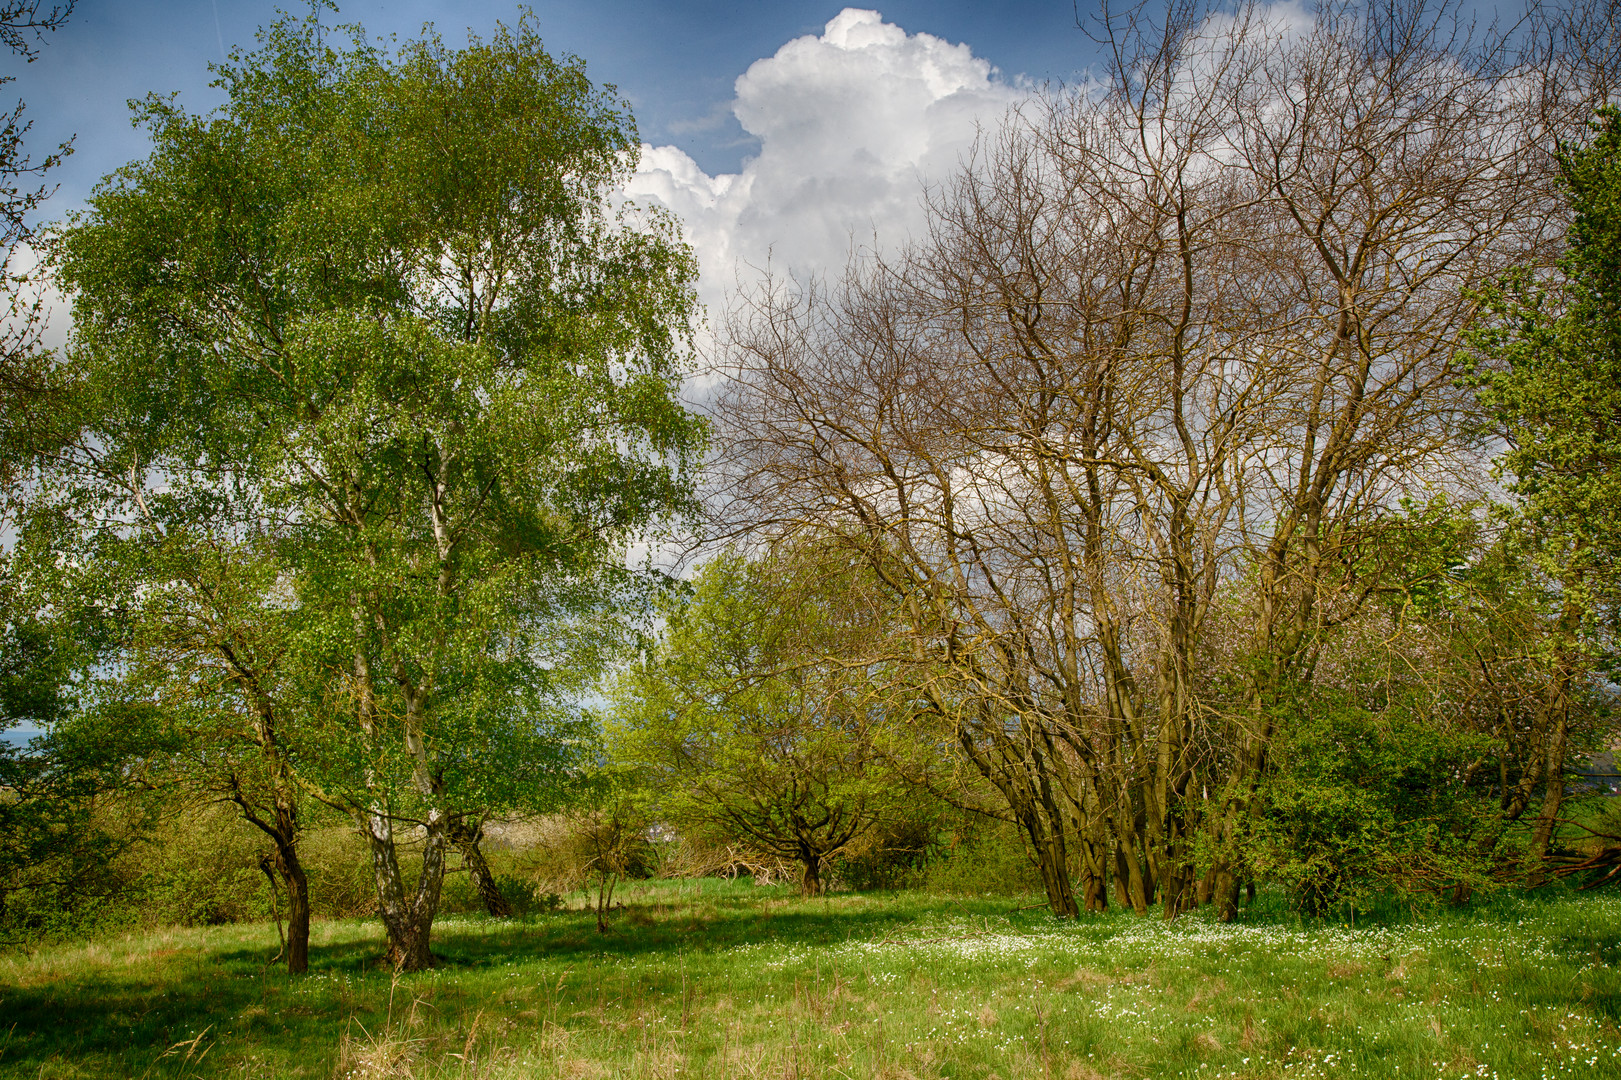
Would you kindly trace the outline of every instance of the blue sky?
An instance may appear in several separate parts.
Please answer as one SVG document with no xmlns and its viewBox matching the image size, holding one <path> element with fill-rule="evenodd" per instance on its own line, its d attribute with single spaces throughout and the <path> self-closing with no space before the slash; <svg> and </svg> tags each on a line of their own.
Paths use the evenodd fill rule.
<svg viewBox="0 0 1621 1080">
<path fill-rule="evenodd" d="M 531 4 L 549 49 L 583 57 L 594 80 L 615 83 L 632 103 L 645 141 L 680 146 L 709 174 L 733 172 L 759 147 L 730 113 L 733 82 L 751 65 L 795 37 L 817 34 L 845 5 L 761 0 L 556 0 Z M 77 153 L 60 171 L 56 214 L 80 202 L 97 179 L 144 150 L 144 141 L 129 127 L 126 100 L 151 92 L 179 91 L 183 102 L 198 109 L 217 103 L 206 66 L 235 45 L 251 46 L 257 27 L 275 18 L 276 7 L 307 10 L 293 0 L 81 0 L 67 25 L 48 39 L 37 62 L 23 68 L 6 61 L 19 80 L 6 89 L 27 100 L 35 147 L 77 134 Z M 1009 77 L 1066 78 L 1091 61 L 1093 45 L 1076 25 L 1076 8 L 1067 0 L 1008 0 L 998 3 L 901 1 L 877 6 L 885 20 L 912 33 L 922 31 L 969 47 Z M 515 21 L 519 7 L 513 2 L 424 0 L 350 0 L 333 21 L 359 21 L 374 35 L 414 36 L 429 21 L 452 43 L 464 40 L 468 28 L 485 35 L 497 21 Z"/>
<path fill-rule="evenodd" d="M 921 225 L 921 186 L 952 171 L 976 135 L 1044 80 L 1069 80 L 1091 62 L 1093 47 L 1068 0 L 1006 0 L 999 4 L 905 0 L 871 11 L 838 4 L 721 0 L 555 0 L 531 5 L 549 50 L 581 56 L 597 83 L 613 83 L 631 101 L 646 148 L 627 192 L 638 201 L 662 203 L 682 217 L 701 266 L 700 295 L 716 319 L 734 290 L 765 265 L 798 273 L 835 272 L 852 246 L 904 236 Z M 0 106 L 20 96 L 34 125 L 28 144 L 36 157 L 72 134 L 76 151 L 51 178 L 61 186 L 42 216 L 50 220 L 77 209 L 101 177 L 148 151 L 144 133 L 130 127 L 128 99 L 174 91 L 189 109 L 205 112 L 222 101 L 207 66 L 236 46 L 252 48 L 257 28 L 276 18 L 276 0 L 80 0 L 67 25 L 44 41 L 35 64 L 0 58 L 17 80 L 0 90 Z M 514 3 L 353 0 L 330 22 L 361 22 L 372 36 L 415 37 L 429 21 L 452 46 L 519 16 Z M 64 341 L 69 320 L 65 306 L 56 307 L 45 338 L 50 345 Z M 13 729 L 0 739 L 19 741 L 33 732 Z M 306 4 L 282 0 L 298 13 Z"/>
<path fill-rule="evenodd" d="M 614 84 L 631 101 L 645 146 L 641 170 L 627 188 L 635 200 L 662 204 L 682 218 L 701 267 L 700 296 L 716 320 L 734 291 L 766 266 L 798 275 L 836 273 L 852 248 L 902 240 L 922 226 L 921 191 L 954 170 L 982 127 L 994 128 L 1006 110 L 1046 81 L 1072 81 L 1095 61 L 1095 46 L 1080 25 L 1092 12 L 1064 0 L 1008 0 L 999 4 L 897 0 L 874 11 L 827 2 L 765 2 L 761 0 L 543 0 L 531 6 L 549 50 L 581 56 L 595 81 Z M 66 25 L 45 40 L 37 63 L 8 65 L 20 77 L 1 92 L 26 100 L 34 154 L 75 135 L 75 152 L 52 176 L 61 187 L 40 216 L 58 218 L 78 208 L 100 178 L 148 151 L 144 133 L 131 127 L 127 102 L 151 92 L 174 93 L 191 110 L 205 112 L 222 102 L 208 67 L 236 46 L 252 49 L 257 29 L 276 18 L 276 0 L 81 0 Z M 361 23 L 372 37 L 416 37 L 429 22 L 452 46 L 518 17 L 520 8 L 507 0 L 352 0 L 323 21 Z M 65 306 L 56 306 L 45 337 L 49 345 L 63 343 L 69 322 Z M 305 13 L 308 3 L 283 0 L 284 6 Z"/>
</svg>

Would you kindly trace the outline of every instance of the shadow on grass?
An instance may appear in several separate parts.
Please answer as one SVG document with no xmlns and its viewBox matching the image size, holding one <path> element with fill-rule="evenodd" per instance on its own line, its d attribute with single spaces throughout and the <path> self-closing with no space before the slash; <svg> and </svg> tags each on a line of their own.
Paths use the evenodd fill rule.
<svg viewBox="0 0 1621 1080">
<path fill-rule="evenodd" d="M 738 946 L 765 942 L 809 947 L 899 932 L 925 914 L 938 915 L 941 904 L 846 896 L 804 900 L 766 891 L 744 893 L 735 888 L 711 895 L 641 897 L 614 911 L 607 933 L 597 933 L 593 914 L 580 910 L 509 921 L 450 916 L 434 927 L 435 971 L 399 978 L 383 962 L 384 944 L 373 922 L 318 923 L 308 976 L 294 978 L 268 963 L 276 948 L 244 944 L 247 934 L 262 938 L 264 926 L 176 932 L 191 947 L 142 949 L 139 940 L 103 948 L 91 957 L 0 989 L 0 1076 L 165 1076 L 164 1051 L 203 1032 L 214 1047 L 207 1076 L 232 1063 L 281 1061 L 274 1075 L 326 1076 L 341 1032 L 352 1017 L 371 1027 L 389 1012 L 392 998 L 430 991 L 474 999 L 503 992 L 502 980 L 515 970 L 544 983 L 572 970 L 574 979 L 641 992 L 661 992 L 681 977 L 676 966 L 644 962 L 661 958 L 715 956 Z M 958 903 L 964 911 L 989 917 L 1007 911 L 1007 900 Z"/>
</svg>

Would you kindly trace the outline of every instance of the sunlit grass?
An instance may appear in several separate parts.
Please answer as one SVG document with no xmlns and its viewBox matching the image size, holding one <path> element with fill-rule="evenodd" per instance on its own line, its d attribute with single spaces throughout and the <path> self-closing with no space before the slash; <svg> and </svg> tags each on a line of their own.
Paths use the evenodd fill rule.
<svg viewBox="0 0 1621 1080">
<path fill-rule="evenodd" d="M 39 1077 L 377 1077 L 1057 1077 L 1514 1077 L 1621 1076 L 1621 982 L 1612 966 L 1621 947 L 1621 898 L 1555 895 L 1378 926 L 1304 925 L 1279 910 L 1225 927 L 1198 915 L 1169 924 L 1116 911 L 1064 925 L 1014 899 L 842 894 L 812 901 L 745 883 L 681 881 L 632 885 L 608 935 L 597 935 L 591 915 L 577 909 L 525 923 L 449 918 L 437 926 L 438 970 L 400 978 L 376 965 L 383 939 L 373 922 L 317 923 L 310 977 L 294 980 L 264 966 L 276 950 L 275 929 L 264 924 L 157 933 L 0 957 L 0 1075 Z"/>
</svg>

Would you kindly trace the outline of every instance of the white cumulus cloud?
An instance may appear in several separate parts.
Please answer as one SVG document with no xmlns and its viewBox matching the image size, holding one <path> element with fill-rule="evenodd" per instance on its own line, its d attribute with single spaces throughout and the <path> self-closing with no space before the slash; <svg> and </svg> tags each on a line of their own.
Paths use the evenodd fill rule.
<svg viewBox="0 0 1621 1080">
<path fill-rule="evenodd" d="M 759 140 L 759 154 L 745 162 L 741 173 L 709 176 L 686 153 L 674 146 L 646 147 L 627 193 L 636 200 L 661 202 L 682 219 L 701 266 L 700 294 L 714 316 L 721 314 L 727 289 L 753 278 L 769 259 L 774 270 L 802 275 L 838 272 L 852 246 L 892 243 L 920 230 L 922 182 L 946 178 L 972 145 L 978 125 L 993 126 L 1028 91 L 1005 81 L 967 46 L 886 23 L 877 11 L 847 8 L 827 23 L 822 35 L 795 38 L 737 78 L 732 109 L 744 129 Z"/>
</svg>

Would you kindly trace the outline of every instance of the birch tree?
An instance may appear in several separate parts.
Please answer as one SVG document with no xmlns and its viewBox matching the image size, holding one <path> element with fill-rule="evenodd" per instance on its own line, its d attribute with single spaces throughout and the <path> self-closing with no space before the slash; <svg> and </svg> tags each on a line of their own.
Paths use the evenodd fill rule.
<svg viewBox="0 0 1621 1080">
<path fill-rule="evenodd" d="M 549 56 L 528 20 L 457 50 L 430 36 L 387 53 L 354 28 L 340 48 L 312 19 L 272 25 L 258 49 L 216 69 L 227 104 L 205 116 L 155 95 L 137 107 L 155 149 L 102 183 L 86 212 L 62 232 L 58 273 L 76 305 L 71 359 L 95 401 L 74 480 L 93 495 L 104 528 L 175 534 L 173 522 L 243 515 L 263 538 L 261 582 L 287 636 L 275 666 L 297 734 L 286 759 L 300 790 L 348 813 L 369 846 L 392 957 L 407 970 L 426 967 L 447 853 L 485 813 L 520 803 L 564 767 L 572 730 L 564 700 L 622 634 L 622 616 L 655 578 L 628 568 L 627 546 L 687 508 L 703 427 L 674 397 L 689 357 L 694 265 L 671 220 L 610 199 L 639 146 L 625 103 L 590 83 L 579 60 Z M 409 839 L 423 866 L 413 883 L 401 858 Z"/>
</svg>

